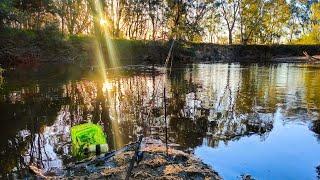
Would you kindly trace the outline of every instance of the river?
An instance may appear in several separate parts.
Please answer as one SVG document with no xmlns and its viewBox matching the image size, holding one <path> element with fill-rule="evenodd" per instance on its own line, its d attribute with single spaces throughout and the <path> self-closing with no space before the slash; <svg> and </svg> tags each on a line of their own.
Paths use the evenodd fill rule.
<svg viewBox="0 0 320 180">
<path fill-rule="evenodd" d="M 249 174 L 258 179 L 316 179 L 320 177 L 320 66 L 300 64 L 222 64 L 195 64 L 173 67 L 171 71 L 158 67 L 142 67 L 138 66 L 106 70 L 107 79 L 102 79 L 99 71 L 71 66 L 46 65 L 29 68 L 19 68 L 5 71 L 3 80 L 0 85 L 0 116 L 1 121 L 0 132 L 0 173 L 2 177 L 24 177 L 24 168 L 32 162 L 48 172 L 59 172 L 67 164 L 75 160 L 71 155 L 70 127 L 88 121 L 103 125 L 110 149 L 117 149 L 136 139 L 139 134 L 165 140 L 164 102 L 163 91 L 166 89 L 168 142 L 177 148 L 194 154 L 214 169 L 225 179 L 240 179 L 242 175 Z"/>
</svg>

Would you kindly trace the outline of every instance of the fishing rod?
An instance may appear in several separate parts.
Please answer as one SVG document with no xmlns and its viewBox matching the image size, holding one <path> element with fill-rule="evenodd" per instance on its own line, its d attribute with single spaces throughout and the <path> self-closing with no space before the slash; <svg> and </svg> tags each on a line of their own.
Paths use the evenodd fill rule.
<svg viewBox="0 0 320 180">
<path fill-rule="evenodd" d="M 163 91 L 164 105 L 164 112 L 165 128 L 165 137 L 166 151 L 167 156 L 168 154 L 168 129 L 167 125 L 168 127 L 167 120 L 167 105 L 166 94 L 167 78 L 165 78 L 163 87 L 164 87 Z M 172 60 L 171 55 L 172 57 L 172 52 L 175 41 L 175 39 L 173 39 L 168 55 L 166 60 L 165 67 L 166 69 L 170 58 L 171 60 L 170 66 L 169 71 L 170 69 L 169 73 L 169 76 L 171 76 L 172 64 Z"/>
<path fill-rule="evenodd" d="M 137 145 L 133 156 L 131 159 L 129 166 L 127 170 L 126 178 L 124 179 L 129 180 L 132 171 L 134 167 L 134 163 L 137 161 L 139 162 L 141 159 L 140 160 L 138 159 L 143 157 L 142 156 L 141 154 L 139 158 L 139 154 L 139 153 L 143 137 L 142 134 L 139 138 L 138 142 L 137 140 Z M 165 118 L 166 136 L 166 153 L 168 154 L 167 131 L 166 110 L 166 93 L 165 95 L 166 78 L 164 81 L 164 101 L 165 115 L 164 119 Z M 166 57 L 165 67 L 167 67 L 168 62 L 171 56 L 173 47 L 174 45 L 175 40 L 173 40 L 173 41 L 170 48 L 167 58 Z M 152 108 L 150 108 L 147 116 L 147 120 L 149 119 L 151 112 Z M 171 66 L 170 68 L 170 74 L 171 72 Z M 157 91 L 158 89 L 159 85 L 156 89 Z M 172 66 L 172 61 L 171 64 Z M 159 82 L 160 84 L 160 81 Z"/>
<path fill-rule="evenodd" d="M 95 156 L 91 158 L 88 158 L 78 162 L 70 164 L 65 168 L 65 170 L 69 170 L 75 168 L 79 168 L 89 166 L 95 163 L 95 162 L 104 161 L 106 162 L 107 161 L 111 158 L 124 152 L 127 151 L 138 144 L 142 143 L 138 141 L 135 142 L 131 143 L 117 150 L 115 150 L 111 151 L 99 156 Z"/>
<path fill-rule="evenodd" d="M 132 169 L 133 171 L 134 164 L 138 159 L 139 149 L 140 151 L 141 143 L 143 138 L 142 134 L 139 138 L 134 154 L 132 158 L 131 159 L 127 172 L 125 180 L 129 180 L 129 179 L 131 175 Z"/>
<path fill-rule="evenodd" d="M 134 163 L 137 161 L 138 162 L 140 161 L 143 155 L 139 155 L 140 148 L 143 137 L 142 134 L 139 138 L 138 142 L 137 140 L 137 145 L 133 156 L 131 159 L 129 166 L 127 170 L 126 178 L 124 179 L 129 180 L 132 171 L 134 167 Z M 164 81 L 164 98 L 165 118 L 164 116 L 165 120 L 166 136 L 166 152 L 168 155 L 168 143 L 167 138 L 168 140 L 167 133 L 167 126 L 166 113 L 167 115 L 166 108 L 166 93 L 165 95 L 166 78 Z M 173 41 L 170 48 L 167 58 L 166 57 L 165 67 L 167 67 L 168 62 L 171 56 L 173 47 L 174 45 L 175 40 L 173 40 Z M 147 117 L 147 121 L 150 117 L 150 116 L 152 108 L 150 108 Z M 171 72 L 171 66 L 170 68 L 170 74 Z M 159 86 L 156 89 L 157 92 Z M 172 66 L 172 61 L 171 64 Z M 159 82 L 160 84 L 160 81 Z"/>
</svg>

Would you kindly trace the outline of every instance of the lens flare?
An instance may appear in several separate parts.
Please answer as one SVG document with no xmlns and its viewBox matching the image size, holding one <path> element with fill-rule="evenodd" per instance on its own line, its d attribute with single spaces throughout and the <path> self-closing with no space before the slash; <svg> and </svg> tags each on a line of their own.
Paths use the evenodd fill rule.
<svg viewBox="0 0 320 180">
<path fill-rule="evenodd" d="M 104 83 L 103 87 L 103 91 L 106 97 L 106 101 L 111 100 L 109 94 L 108 89 L 113 87 L 109 82 L 106 73 L 106 59 L 110 65 L 114 67 L 118 65 L 118 60 L 115 48 L 110 38 L 111 37 L 110 32 L 110 27 L 106 18 L 105 17 L 101 2 L 100 0 L 93 0 L 92 7 L 93 5 L 94 11 L 93 16 L 96 23 L 95 24 L 96 39 L 95 42 L 96 52 L 99 69 Z M 118 122 L 119 123 L 117 118 L 111 118 L 111 123 L 113 134 L 113 140 L 116 147 L 114 148 L 119 148 L 123 146 L 123 140 L 121 136 Z M 104 45 L 107 47 L 108 57 L 109 58 L 105 59 L 105 55 L 103 49 Z M 110 112 L 115 111 L 111 107 Z M 108 103 L 111 104 L 111 102 Z"/>
<path fill-rule="evenodd" d="M 108 21 L 104 14 L 103 7 L 102 9 L 101 1 L 97 0 L 96 0 L 94 4 L 95 5 L 95 9 L 97 13 L 97 17 L 95 17 L 99 22 L 100 27 L 99 27 L 102 33 L 104 44 L 106 45 L 108 54 L 108 61 L 111 66 L 114 67 L 118 66 L 118 58 L 117 54 L 116 49 L 111 39 L 110 28 L 111 26 Z"/>
</svg>

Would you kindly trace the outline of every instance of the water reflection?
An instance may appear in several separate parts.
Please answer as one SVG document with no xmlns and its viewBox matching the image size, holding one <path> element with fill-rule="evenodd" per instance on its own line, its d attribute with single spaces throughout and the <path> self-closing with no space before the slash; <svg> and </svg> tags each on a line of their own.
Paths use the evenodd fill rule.
<svg viewBox="0 0 320 180">
<path fill-rule="evenodd" d="M 315 120 L 317 121 L 313 121 L 311 125 L 311 129 L 314 133 L 315 132 L 319 142 L 320 142 L 320 120 Z"/>
<path fill-rule="evenodd" d="M 32 163 L 50 172 L 59 173 L 59 169 L 72 160 L 70 149 L 70 128 L 77 124 L 89 121 L 102 125 L 107 135 L 107 141 L 111 149 L 116 149 L 133 140 L 141 133 L 158 138 L 164 139 L 163 84 L 164 79 L 168 82 L 167 89 L 169 142 L 179 144 L 181 149 L 193 149 L 205 146 L 218 149 L 222 146 L 242 139 L 259 137 L 259 142 L 265 141 L 278 125 L 276 115 L 281 113 L 283 124 L 297 123 L 309 127 L 319 138 L 320 132 L 319 117 L 320 99 L 319 95 L 320 85 L 319 77 L 320 69 L 289 64 L 272 65 L 206 64 L 197 64 L 173 69 L 169 77 L 162 69 L 156 69 L 146 72 L 133 72 L 117 74 L 109 73 L 107 81 L 99 79 L 94 72 L 75 75 L 76 70 L 70 70 L 57 74 L 53 77 L 44 73 L 45 69 L 37 71 L 30 79 L 22 82 L 16 75 L 8 76 L 0 92 L 0 112 L 2 124 L 0 128 L 2 135 L 0 139 L 0 171 L 2 176 L 6 176 L 9 172 L 17 171 L 19 175 L 23 176 L 21 169 Z M 308 168 L 314 170 L 315 166 Z"/>
</svg>

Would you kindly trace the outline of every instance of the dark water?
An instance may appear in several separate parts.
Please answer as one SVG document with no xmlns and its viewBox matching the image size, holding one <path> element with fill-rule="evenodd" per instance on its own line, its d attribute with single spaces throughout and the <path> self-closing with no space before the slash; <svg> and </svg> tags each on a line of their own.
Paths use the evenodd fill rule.
<svg viewBox="0 0 320 180">
<path fill-rule="evenodd" d="M 26 70 L 6 71 L 0 92 L 0 173 L 2 177 L 23 176 L 23 169 L 30 163 L 36 164 L 47 171 L 56 173 L 71 161 L 70 127 L 88 120 L 103 125 L 110 148 L 116 149 L 136 139 L 138 134 L 143 134 L 164 140 L 163 86 L 166 81 L 167 106 L 168 112 L 169 143 L 180 144 L 178 148 L 192 152 L 206 163 L 212 166 L 224 179 L 239 179 L 242 174 L 249 174 L 258 179 L 316 179 L 320 174 L 320 152 L 320 122 L 319 118 L 320 98 L 320 66 L 316 65 L 283 64 L 269 65 L 208 64 L 197 64 L 172 69 L 171 74 L 163 69 L 154 70 L 145 68 L 119 69 L 108 71 L 107 80 L 103 80 L 97 72 L 73 67 L 38 67 Z"/>
</svg>

